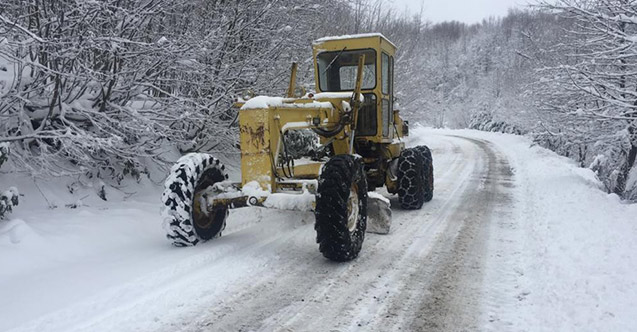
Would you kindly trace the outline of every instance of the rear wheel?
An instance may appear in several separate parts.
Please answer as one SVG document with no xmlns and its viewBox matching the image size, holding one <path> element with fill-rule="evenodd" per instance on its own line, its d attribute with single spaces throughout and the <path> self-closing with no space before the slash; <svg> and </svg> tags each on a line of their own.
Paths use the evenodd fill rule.
<svg viewBox="0 0 637 332">
<path fill-rule="evenodd" d="M 329 160 L 325 165 L 319 178 L 318 194 L 316 200 L 315 216 L 316 220 L 315 227 L 320 252 L 328 259 L 336 261 L 348 261 L 357 257 L 361 249 L 365 234 L 367 217 L 367 183 L 362 161 L 350 155 L 337 155 Z"/>
<path fill-rule="evenodd" d="M 175 246 L 192 246 L 203 240 L 207 240 L 220 236 L 225 227 L 225 223 L 228 213 L 227 207 L 219 208 L 213 211 L 207 211 L 207 198 L 215 193 L 209 189 L 216 183 L 226 180 L 225 167 L 215 158 L 207 154 L 197 153 L 192 153 L 182 157 L 171 169 L 170 174 L 166 180 L 162 200 L 164 207 L 162 212 L 167 238 L 171 240 Z"/>
<path fill-rule="evenodd" d="M 425 177 L 424 172 L 425 158 L 421 152 L 414 148 L 410 148 L 402 151 L 399 158 L 398 165 L 398 193 L 400 206 L 404 209 L 420 209 L 425 201 Z"/>
<path fill-rule="evenodd" d="M 427 202 L 431 201 L 433 197 L 434 186 L 433 165 L 433 161 L 432 154 L 430 150 L 427 146 L 423 145 L 422 146 L 418 146 L 414 148 L 423 154 L 424 160 L 424 165 L 423 170 L 424 174 L 424 178 L 425 196 L 424 201 Z"/>
</svg>

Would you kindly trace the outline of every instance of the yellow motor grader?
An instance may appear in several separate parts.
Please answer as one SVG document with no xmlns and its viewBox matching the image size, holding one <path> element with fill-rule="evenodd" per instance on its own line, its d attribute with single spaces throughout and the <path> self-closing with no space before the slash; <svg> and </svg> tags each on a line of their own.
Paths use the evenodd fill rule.
<svg viewBox="0 0 637 332">
<path fill-rule="evenodd" d="M 316 92 L 296 96 L 296 64 L 292 65 L 290 84 L 285 97 L 258 96 L 238 102 L 241 158 L 241 183 L 230 182 L 219 160 L 208 154 L 194 153 L 183 156 L 172 168 L 162 196 L 164 225 L 168 238 L 177 246 L 188 246 L 220 236 L 231 208 L 255 206 L 284 209 L 314 211 L 316 233 L 320 251 L 326 258 L 337 261 L 347 261 L 357 257 L 362 247 L 368 219 L 388 221 L 391 216 L 388 199 L 371 192 L 384 185 L 389 193 L 398 194 L 399 205 L 405 209 L 418 209 L 433 196 L 433 169 L 431 151 L 425 146 L 405 148 L 404 138 L 408 133 L 408 124 L 394 107 L 394 55 L 397 47 L 382 35 L 374 34 L 321 38 L 313 43 Z M 292 136 L 301 134 L 311 138 L 311 149 L 304 155 L 293 154 L 290 150 Z"/>
</svg>

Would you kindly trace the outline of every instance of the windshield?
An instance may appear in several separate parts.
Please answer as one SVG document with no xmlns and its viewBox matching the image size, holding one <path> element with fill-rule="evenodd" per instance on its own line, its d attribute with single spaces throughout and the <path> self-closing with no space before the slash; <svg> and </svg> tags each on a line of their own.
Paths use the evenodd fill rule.
<svg viewBox="0 0 637 332">
<path fill-rule="evenodd" d="M 365 61 L 363 75 L 362 90 L 374 89 L 376 85 L 376 51 L 369 49 L 365 50 L 361 50 L 326 52 L 318 54 L 319 85 L 321 91 L 327 91 L 331 92 L 338 91 L 352 91 L 355 87 L 358 61 L 360 54 L 365 54 Z"/>
</svg>

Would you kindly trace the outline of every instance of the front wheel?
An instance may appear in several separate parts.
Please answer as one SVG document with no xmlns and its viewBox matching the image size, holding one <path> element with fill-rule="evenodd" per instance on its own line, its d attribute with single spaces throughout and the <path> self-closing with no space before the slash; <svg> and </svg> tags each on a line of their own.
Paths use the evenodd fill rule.
<svg viewBox="0 0 637 332">
<path fill-rule="evenodd" d="M 200 242 L 220 236 L 224 228 L 228 212 L 228 207 L 219 208 L 208 212 L 207 205 L 207 197 L 215 193 L 210 190 L 215 183 L 225 181 L 228 177 L 225 173 L 225 167 L 219 160 L 207 154 L 199 153 L 190 153 L 180 158 L 172 168 L 165 184 L 165 189 L 162 195 L 164 227 L 167 238 L 171 240 L 175 246 L 192 246 Z"/>
<path fill-rule="evenodd" d="M 318 192 L 316 202 L 315 216 L 316 220 L 315 227 L 320 252 L 328 259 L 336 261 L 348 261 L 357 257 L 361 249 L 365 234 L 367 218 L 367 182 L 362 162 L 359 158 L 349 155 L 337 155 L 332 158 L 324 165 L 319 180 Z"/>
</svg>

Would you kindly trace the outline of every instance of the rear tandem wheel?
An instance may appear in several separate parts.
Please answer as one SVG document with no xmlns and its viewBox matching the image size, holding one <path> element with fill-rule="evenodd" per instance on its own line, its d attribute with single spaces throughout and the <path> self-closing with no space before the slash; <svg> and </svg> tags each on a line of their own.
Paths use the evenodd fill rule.
<svg viewBox="0 0 637 332">
<path fill-rule="evenodd" d="M 432 154 L 429 148 L 425 145 L 413 147 L 422 153 L 425 159 L 423 167 L 424 180 L 425 196 L 424 201 L 427 202 L 431 201 L 433 197 L 434 186 L 433 163 L 433 159 Z"/>
</svg>

